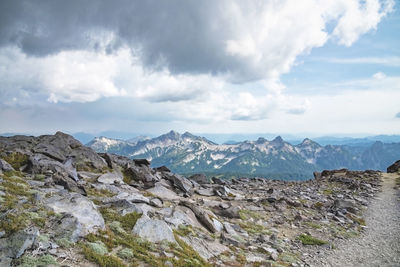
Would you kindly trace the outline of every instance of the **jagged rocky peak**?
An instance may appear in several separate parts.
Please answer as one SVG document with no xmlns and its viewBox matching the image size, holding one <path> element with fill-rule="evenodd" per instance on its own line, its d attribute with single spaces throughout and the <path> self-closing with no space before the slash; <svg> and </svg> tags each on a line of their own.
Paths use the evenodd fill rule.
<svg viewBox="0 0 400 267">
<path fill-rule="evenodd" d="M 301 142 L 300 146 L 313 146 L 320 147 L 320 145 L 316 142 L 308 138 L 306 138 Z"/>
<path fill-rule="evenodd" d="M 181 136 L 178 132 L 177 132 L 173 130 L 171 130 L 171 131 L 165 134 L 160 136 L 159 138 L 162 139 L 179 140 Z"/>
<path fill-rule="evenodd" d="M 260 137 L 256 140 L 256 144 L 263 144 L 268 142 L 268 140 L 262 137 Z"/>
</svg>

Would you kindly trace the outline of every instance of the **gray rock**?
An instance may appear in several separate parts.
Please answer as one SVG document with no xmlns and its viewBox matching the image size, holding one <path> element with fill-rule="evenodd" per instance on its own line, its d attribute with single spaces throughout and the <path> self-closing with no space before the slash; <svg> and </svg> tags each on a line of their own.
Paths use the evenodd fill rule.
<svg viewBox="0 0 400 267">
<path fill-rule="evenodd" d="M 176 228 L 180 225 L 189 225 L 193 227 L 202 228 L 204 227 L 200 224 L 192 210 L 186 207 L 182 206 L 177 206 L 173 212 L 172 215 L 168 216 L 165 217 L 164 220 Z"/>
<path fill-rule="evenodd" d="M 177 200 L 181 198 L 173 191 L 167 188 L 160 183 L 156 183 L 155 187 L 145 190 L 159 197 L 164 200 Z"/>
<path fill-rule="evenodd" d="M 213 188 L 202 188 L 200 189 L 196 189 L 195 192 L 196 193 L 203 196 L 213 196 L 215 195 L 214 190 Z"/>
<path fill-rule="evenodd" d="M 14 171 L 14 168 L 6 161 L 0 158 L 0 171 Z"/>
<path fill-rule="evenodd" d="M 162 200 L 161 200 L 158 198 L 153 198 L 151 199 L 150 200 L 150 205 L 154 206 L 155 207 L 161 208 L 163 207 L 163 203 Z"/>
<path fill-rule="evenodd" d="M 181 201 L 180 204 L 181 205 L 185 206 L 191 209 L 196 216 L 200 223 L 202 223 L 210 232 L 215 233 L 217 232 L 217 229 L 216 229 L 214 224 L 207 213 L 199 207 L 195 205 L 195 204 L 188 201 Z"/>
<path fill-rule="evenodd" d="M 400 160 L 397 161 L 388 167 L 387 170 L 388 173 L 395 173 L 400 171 Z"/>
<path fill-rule="evenodd" d="M 190 180 L 194 181 L 199 184 L 208 184 L 210 183 L 207 177 L 203 174 L 195 174 L 191 176 L 190 175 L 189 180 Z"/>
<path fill-rule="evenodd" d="M 191 182 L 186 178 L 178 174 L 171 174 L 169 172 L 167 176 L 166 176 L 168 180 L 170 180 L 174 186 L 182 191 L 187 194 L 191 195 L 193 190 L 193 186 Z"/>
<path fill-rule="evenodd" d="M 165 221 L 157 219 L 152 219 L 144 215 L 136 222 L 132 232 L 142 238 L 151 242 L 162 242 L 160 241 L 176 242 L 173 234 L 172 230 Z"/>
<path fill-rule="evenodd" d="M 213 257 L 216 257 L 227 250 L 228 250 L 228 247 L 216 241 L 211 242 L 197 237 L 189 236 L 185 236 L 187 237 L 182 237 L 183 241 L 193 248 L 200 256 L 206 260 L 207 260 Z"/>
<path fill-rule="evenodd" d="M 232 206 L 226 209 L 214 209 L 214 212 L 219 215 L 223 217 L 229 218 L 232 219 L 239 219 L 240 217 L 239 213 L 240 209 L 239 207 Z"/>
<path fill-rule="evenodd" d="M 31 227 L 13 234 L 8 238 L 0 239 L 0 259 L 9 258 L 18 258 L 22 256 L 26 250 L 31 248 L 34 243 L 35 239 L 39 236 L 39 230 L 35 227 Z M 2 261 L 0 261 L 0 264 L 2 264 Z"/>
<path fill-rule="evenodd" d="M 121 174 L 117 172 L 113 172 L 109 173 L 106 173 L 101 175 L 97 180 L 99 183 L 108 184 L 123 184 L 123 178 Z"/>
<path fill-rule="evenodd" d="M 120 204 L 123 203 L 125 201 L 132 203 L 143 203 L 150 204 L 150 200 L 146 197 L 143 196 L 139 191 L 135 192 L 131 191 L 131 192 L 122 191 L 117 195 L 108 199 L 103 203 L 112 203 L 116 204 L 118 201 Z"/>
<path fill-rule="evenodd" d="M 63 213 L 68 214 L 75 218 L 77 224 L 76 228 L 79 229 L 77 236 L 82 237 L 89 233 L 94 232 L 98 229 L 104 229 L 105 226 L 103 218 L 92 201 L 81 195 L 76 193 L 72 193 L 65 196 L 55 196 L 47 199 L 45 205 L 50 208 L 57 213 Z"/>
</svg>

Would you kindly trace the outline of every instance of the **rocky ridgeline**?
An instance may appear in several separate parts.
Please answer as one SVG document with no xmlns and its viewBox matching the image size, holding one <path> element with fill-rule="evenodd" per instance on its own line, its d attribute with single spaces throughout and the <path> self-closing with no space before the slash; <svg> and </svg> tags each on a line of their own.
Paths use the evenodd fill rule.
<svg viewBox="0 0 400 267">
<path fill-rule="evenodd" d="M 350 238 L 359 234 L 365 225 L 362 215 L 363 208 L 379 189 L 381 173 L 374 171 L 357 172 L 345 170 L 315 172 L 315 179 L 303 182 L 287 182 L 257 178 L 252 179 L 242 178 L 228 181 L 214 178 L 210 181 L 203 175 L 195 175 L 188 178 L 173 173 L 166 167 L 150 168 L 148 160 L 131 160 L 121 156 L 96 153 L 68 135 L 59 132 L 54 135 L 35 137 L 17 136 L 0 138 L 0 266 L 93 266 L 97 264 L 101 266 L 205 266 L 209 265 L 232 266 L 306 266 L 305 257 L 317 253 L 321 246 L 325 249 L 332 247 L 336 239 Z"/>
</svg>

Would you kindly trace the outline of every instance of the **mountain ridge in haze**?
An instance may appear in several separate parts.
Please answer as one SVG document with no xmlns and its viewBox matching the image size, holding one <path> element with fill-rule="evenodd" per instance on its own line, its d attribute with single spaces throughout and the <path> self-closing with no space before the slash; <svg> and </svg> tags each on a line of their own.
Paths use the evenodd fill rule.
<svg viewBox="0 0 400 267">
<path fill-rule="evenodd" d="M 378 141 L 370 145 L 355 146 L 341 145 L 322 145 L 308 138 L 304 139 L 300 144 L 294 145 L 284 140 L 279 135 L 270 141 L 262 137 L 254 141 L 245 141 L 232 144 L 217 144 L 204 137 L 197 136 L 187 132 L 183 134 L 173 131 L 154 138 L 139 140 L 135 143 L 123 140 L 116 140 L 103 137 L 94 139 L 87 145 L 98 152 L 114 153 L 134 158 L 145 158 L 151 161 L 154 167 L 165 165 L 175 172 L 186 174 L 196 173 L 200 172 L 215 175 L 240 176 L 240 175 L 268 177 L 274 178 L 301 179 L 312 178 L 312 172 L 327 169 L 347 168 L 356 170 L 369 169 L 385 170 L 388 165 L 400 156 L 400 143 L 386 144 Z"/>
</svg>

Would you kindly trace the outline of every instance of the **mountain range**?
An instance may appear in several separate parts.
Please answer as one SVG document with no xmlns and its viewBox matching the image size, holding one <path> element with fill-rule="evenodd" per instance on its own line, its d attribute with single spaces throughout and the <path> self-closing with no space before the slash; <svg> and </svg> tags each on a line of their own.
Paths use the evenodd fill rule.
<svg viewBox="0 0 400 267">
<path fill-rule="evenodd" d="M 400 143 L 385 143 L 378 141 L 370 145 L 327 145 L 323 146 L 307 138 L 299 144 L 295 145 L 285 141 L 279 136 L 270 141 L 264 138 L 259 138 L 254 141 L 245 141 L 232 144 L 217 144 L 203 137 L 193 135 L 187 132 L 183 134 L 173 131 L 155 138 L 141 136 L 133 140 L 121 140 L 102 137 L 96 137 L 86 145 L 98 152 L 104 152 L 117 154 L 129 157 L 133 159 L 142 158 L 148 159 L 154 167 L 165 165 L 173 171 L 182 174 L 204 173 L 210 175 L 218 175 L 230 177 L 247 176 L 267 177 L 281 179 L 306 179 L 311 178 L 313 172 L 325 169 L 335 169 L 346 168 L 356 170 L 371 169 L 384 170 L 394 161 L 400 157 Z"/>
</svg>

